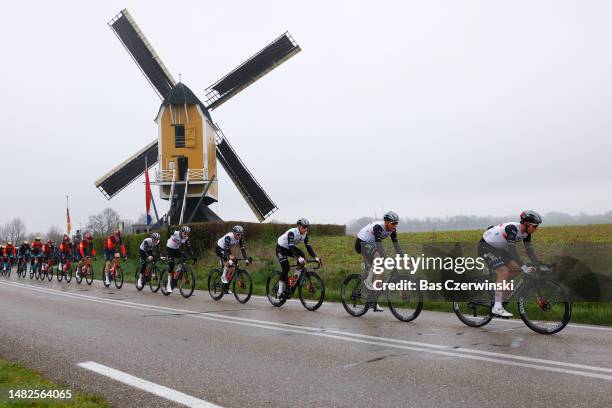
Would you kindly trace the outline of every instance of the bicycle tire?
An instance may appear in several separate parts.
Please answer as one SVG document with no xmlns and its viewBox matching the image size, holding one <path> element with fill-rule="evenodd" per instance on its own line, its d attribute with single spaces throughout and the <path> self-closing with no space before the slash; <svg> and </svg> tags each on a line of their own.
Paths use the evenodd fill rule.
<svg viewBox="0 0 612 408">
<path fill-rule="evenodd" d="M 269 275 L 266 281 L 266 292 L 268 299 L 272 305 L 276 307 L 280 307 L 287 301 L 286 297 L 279 300 L 278 293 L 278 285 L 280 278 L 281 273 L 278 271 L 272 271 Z"/>
<path fill-rule="evenodd" d="M 470 294 L 467 300 L 453 302 L 452 309 L 460 321 L 466 325 L 472 327 L 483 327 L 492 321 L 493 317 L 491 313 L 491 309 L 494 303 L 494 295 L 492 291 L 482 290 Z M 482 282 L 483 280 L 479 278 L 475 278 L 475 282 Z"/>
<path fill-rule="evenodd" d="M 325 295 L 325 286 L 323 281 L 317 273 L 308 271 L 303 271 L 306 275 L 301 277 L 298 288 L 300 301 L 305 308 L 310 311 L 316 311 L 323 303 Z M 313 303 L 309 303 L 306 298 L 308 293 L 317 293 L 316 287 L 320 289 L 320 295 L 313 295 Z"/>
<path fill-rule="evenodd" d="M 77 266 L 75 274 L 75 279 L 78 284 L 81 284 L 83 280 L 83 268 L 78 266 Z"/>
<path fill-rule="evenodd" d="M 564 329 L 571 319 L 572 309 L 572 304 L 568 293 L 556 282 L 552 280 L 545 279 L 541 280 L 533 280 L 527 283 L 520 295 L 518 300 L 519 314 L 524 323 L 532 330 L 540 334 L 554 334 L 559 332 Z M 549 313 L 554 305 L 550 308 L 550 295 L 545 304 L 540 304 L 540 298 L 538 293 L 543 290 L 550 290 L 557 293 L 561 297 L 561 302 L 558 302 L 559 306 L 555 308 L 557 318 Z M 552 318 L 555 323 L 553 326 L 546 324 L 552 320 L 544 320 L 543 324 L 531 318 L 532 311 L 540 317 L 548 318 Z M 530 300 L 533 294 L 534 301 Z"/>
<path fill-rule="evenodd" d="M 70 264 L 65 273 L 65 278 L 67 283 L 70 283 L 72 279 L 73 275 L 72 268 L 73 270 L 73 266 L 74 265 Z"/>
<path fill-rule="evenodd" d="M 53 266 L 51 265 L 48 272 L 47 278 L 49 282 L 51 282 L 53 278 Z"/>
<path fill-rule="evenodd" d="M 179 288 L 180 293 L 184 298 L 188 298 L 192 296 L 194 292 L 196 283 L 196 278 L 195 274 L 191 268 L 184 266 L 177 280 L 177 284 Z"/>
<path fill-rule="evenodd" d="M 351 274 L 344 279 L 341 285 L 341 294 L 342 304 L 347 313 L 355 317 L 360 317 L 368 312 L 367 292 L 365 301 L 362 306 L 357 307 L 357 302 L 363 300 L 365 292 L 369 291 L 363 285 L 361 274 Z"/>
<path fill-rule="evenodd" d="M 418 286 L 416 286 L 415 291 L 408 291 L 386 290 L 387 299 L 387 303 L 392 314 L 399 320 L 403 322 L 409 322 L 415 320 L 421 312 L 423 307 L 423 295 Z M 410 278 L 403 278 L 398 274 L 389 281 L 391 283 L 398 283 L 403 280 L 408 281 Z M 412 307 L 410 300 L 411 297 L 416 297 L 416 304 Z"/>
<path fill-rule="evenodd" d="M 124 281 L 123 273 L 122 268 L 118 265 L 115 271 L 114 281 L 116 289 L 121 289 L 123 285 Z"/>
<path fill-rule="evenodd" d="M 239 303 L 243 304 L 247 303 L 250 299 L 253 291 L 253 283 L 252 278 L 250 274 L 247 270 L 243 270 L 239 269 L 233 278 L 232 283 L 232 290 L 235 298 Z M 246 289 L 246 293 L 243 297 L 238 294 L 242 293 L 241 289 Z"/>
<path fill-rule="evenodd" d="M 221 278 L 222 276 L 222 271 L 218 268 L 210 271 L 208 275 L 208 290 L 209 294 L 213 300 L 217 301 L 221 299 L 224 295 Z"/>
<path fill-rule="evenodd" d="M 88 286 L 91 286 L 93 282 L 94 278 L 94 270 L 93 265 L 89 264 L 91 265 L 86 266 L 85 269 L 86 271 L 85 276 L 85 280 Z"/>
<path fill-rule="evenodd" d="M 149 281 L 149 286 L 152 293 L 156 293 L 159 291 L 161 283 L 160 275 L 155 264 L 151 268 L 150 272 Z"/>
</svg>

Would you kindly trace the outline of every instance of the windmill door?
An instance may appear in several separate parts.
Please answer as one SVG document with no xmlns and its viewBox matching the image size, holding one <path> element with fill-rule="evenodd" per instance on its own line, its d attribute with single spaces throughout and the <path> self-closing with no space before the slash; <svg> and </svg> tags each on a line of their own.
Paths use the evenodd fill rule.
<svg viewBox="0 0 612 408">
<path fill-rule="evenodd" d="M 178 168 L 178 176 L 179 176 L 178 180 L 181 181 L 185 181 L 187 170 L 188 172 L 188 158 L 186 157 L 179 157 L 177 158 Z"/>
</svg>

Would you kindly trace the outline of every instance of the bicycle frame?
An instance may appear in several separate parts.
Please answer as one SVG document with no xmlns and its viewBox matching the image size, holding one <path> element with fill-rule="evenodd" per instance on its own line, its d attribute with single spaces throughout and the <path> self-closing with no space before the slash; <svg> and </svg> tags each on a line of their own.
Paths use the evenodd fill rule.
<svg viewBox="0 0 612 408">
<path fill-rule="evenodd" d="M 302 271 L 299 277 L 293 286 L 289 285 L 289 282 L 287 282 L 288 290 L 289 288 L 288 295 L 288 299 L 291 298 L 297 289 L 301 284 L 307 274 L 307 270 L 306 265 L 308 263 L 314 263 L 319 264 L 315 267 L 313 267 L 313 271 L 318 269 L 322 266 L 318 261 L 314 260 L 306 260 L 303 266 L 299 264 L 291 265 L 290 264 L 290 268 L 294 268 L 297 267 L 302 266 Z"/>
</svg>

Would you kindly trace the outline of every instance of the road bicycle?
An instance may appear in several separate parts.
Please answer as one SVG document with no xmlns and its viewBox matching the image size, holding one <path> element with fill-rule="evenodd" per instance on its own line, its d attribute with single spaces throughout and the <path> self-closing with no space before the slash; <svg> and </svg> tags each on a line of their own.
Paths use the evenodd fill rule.
<svg viewBox="0 0 612 408">
<path fill-rule="evenodd" d="M 78 284 L 82 284 L 84 278 L 87 284 L 88 285 L 92 285 L 94 278 L 94 268 L 91 262 L 92 257 L 86 256 L 78 261 L 75 279 Z M 95 256 L 93 259 L 96 260 Z"/>
<path fill-rule="evenodd" d="M 57 275 L 57 279 L 60 283 L 64 278 L 68 284 L 71 282 L 73 275 L 73 270 L 74 268 L 70 258 L 72 257 L 64 255 L 60 261 L 58 266 Z"/>
<path fill-rule="evenodd" d="M 181 295 L 185 298 L 189 298 L 193 293 L 195 289 L 196 279 L 195 274 L 192 269 L 192 268 L 186 265 L 186 256 L 182 254 L 178 257 L 177 268 L 171 275 L 171 282 L 172 288 L 178 286 Z M 166 296 L 170 295 L 171 292 L 167 291 L 168 275 L 168 271 L 163 271 L 161 275 L 161 291 Z M 193 264 L 197 261 L 194 259 Z"/>
<path fill-rule="evenodd" d="M 543 265 L 536 266 L 534 274 L 527 274 L 521 273 L 521 278 L 504 303 L 504 307 L 516 298 L 519 315 L 523 322 L 532 330 L 541 334 L 554 334 L 562 330 L 571 321 L 572 305 L 568 292 L 557 282 L 545 276 L 549 271 L 554 272 L 557 265 Z M 491 312 L 494 301 L 494 291 L 484 290 L 469 291 L 465 300 L 453 302 L 453 310 L 459 319 L 465 324 L 472 327 L 482 327 L 489 323 L 494 317 Z M 472 281 L 477 283 L 486 281 L 495 282 L 497 274 L 489 271 L 488 275 L 474 278 Z"/>
<path fill-rule="evenodd" d="M 403 283 L 412 282 L 410 273 L 402 274 L 395 268 L 384 274 L 388 277 L 382 281 L 387 284 L 379 290 L 368 289 L 364 283 L 369 273 L 370 266 L 362 262 L 362 273 L 348 275 L 341 284 L 341 294 L 342 304 L 345 310 L 351 315 L 357 317 L 363 316 L 370 309 L 375 309 L 379 297 L 384 293 L 390 311 L 397 319 L 403 322 L 408 322 L 416 319 L 422 310 L 423 304 L 423 295 L 418 286 L 414 285 L 413 291 L 403 287 L 399 290 L 389 288 L 389 283 L 399 287 Z"/>
<path fill-rule="evenodd" d="M 3 258 L 2 267 L 2 274 L 7 277 L 10 277 L 13 265 L 13 257 L 11 256 L 7 256 Z"/>
<path fill-rule="evenodd" d="M 43 260 L 40 266 L 40 271 L 39 278 L 44 281 L 45 277 L 50 281 L 52 280 L 53 276 L 53 272 L 54 264 L 53 257 L 50 256 Z"/>
<path fill-rule="evenodd" d="M 29 257 L 25 256 L 18 256 L 18 260 L 17 273 L 18 277 L 23 278 L 27 277 L 26 276 L 27 270 L 27 266 L 29 262 Z"/>
<path fill-rule="evenodd" d="M 208 277 L 208 290 L 211 298 L 217 301 L 221 299 L 230 287 L 234 296 L 238 302 L 243 304 L 248 302 L 251 297 L 253 290 L 253 282 L 250 274 L 248 270 L 239 268 L 239 264 L 241 261 L 248 262 L 244 259 L 234 258 L 235 264 L 233 273 L 228 269 L 227 278 L 228 284 L 224 287 L 221 278 L 224 270 L 217 268 L 210 271 Z"/>
<path fill-rule="evenodd" d="M 35 276 L 38 281 L 40 272 L 40 268 L 42 253 L 38 254 L 36 254 L 32 255 L 32 257 L 29 274 L 30 279 L 33 279 Z"/>
<path fill-rule="evenodd" d="M 120 263 L 120 257 L 115 257 L 112 262 L 112 265 L 108 272 L 105 272 L 106 276 L 103 277 L 103 283 L 105 287 L 109 287 L 112 281 L 114 281 L 115 286 L 118 290 L 123 286 L 124 280 L 123 272 Z M 108 280 L 105 278 L 108 277 Z"/>
<path fill-rule="evenodd" d="M 307 260 L 305 265 L 298 264 L 290 265 L 290 268 L 302 267 L 302 271 L 298 277 L 290 276 L 288 284 L 286 285 L 285 294 L 279 297 L 278 290 L 281 274 L 280 270 L 271 272 L 266 281 L 266 291 L 268 299 L 273 306 L 278 307 L 282 306 L 286 301 L 292 297 L 297 289 L 301 304 L 309 311 L 315 311 L 321 306 L 324 300 L 325 292 L 325 287 L 322 279 L 316 272 L 308 271 L 306 267 L 306 263 L 315 263 L 318 265 L 312 269 L 316 270 L 321 267 L 321 263 L 315 260 Z"/>
<path fill-rule="evenodd" d="M 163 258 L 155 258 L 151 261 L 147 260 L 144 272 L 141 277 L 140 270 L 140 264 L 137 268 L 135 274 L 135 286 L 138 291 L 141 291 L 148 282 L 151 292 L 155 293 L 159 291 L 161 283 L 161 275 L 158 270 L 157 265 L 158 260 L 163 262 Z M 141 278 L 141 286 L 138 286 L 139 278 Z"/>
</svg>

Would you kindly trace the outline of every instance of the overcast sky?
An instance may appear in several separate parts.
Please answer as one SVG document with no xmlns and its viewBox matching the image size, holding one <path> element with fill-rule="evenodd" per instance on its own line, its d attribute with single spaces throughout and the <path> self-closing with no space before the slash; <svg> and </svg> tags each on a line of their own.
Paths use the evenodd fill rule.
<svg viewBox="0 0 612 408">
<path fill-rule="evenodd" d="M 274 219 L 291 222 L 303 216 L 314 222 L 343 222 L 389 208 L 403 216 L 418 217 L 463 214 L 492 215 L 518 213 L 522 208 L 550 211 L 601 213 L 612 209 L 611 111 L 612 91 L 611 2 L 602 1 L 399 1 L 395 2 L 321 1 L 187 1 L 122 1 L 94 2 L 8 2 L 3 5 L 1 77 L 5 80 L 0 101 L 2 191 L 0 223 L 19 215 L 30 230 L 46 231 L 50 225 L 65 226 L 65 195 L 70 195 L 73 226 L 110 205 L 125 218 L 136 219 L 144 210 L 144 187 L 139 180 L 108 203 L 92 183 L 112 168 L 158 136 L 154 120 L 160 100 L 106 23 L 124 7 L 128 9 L 176 79 L 180 72 L 185 83 L 201 97 L 204 89 L 288 29 L 303 51 L 211 113 L 251 171 L 280 208 Z M 222 218 L 255 221 L 255 217 L 225 174 L 220 172 L 220 202 L 212 207 Z"/>
</svg>

